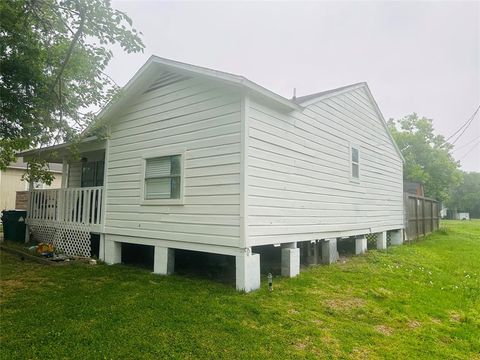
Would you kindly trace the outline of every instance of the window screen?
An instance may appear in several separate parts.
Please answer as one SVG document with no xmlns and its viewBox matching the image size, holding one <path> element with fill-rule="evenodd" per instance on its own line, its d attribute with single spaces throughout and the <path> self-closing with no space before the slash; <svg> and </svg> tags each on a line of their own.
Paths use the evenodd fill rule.
<svg viewBox="0 0 480 360">
<path fill-rule="evenodd" d="M 174 155 L 147 159 L 145 169 L 145 199 L 180 199 L 181 172 L 181 155 Z"/>
</svg>

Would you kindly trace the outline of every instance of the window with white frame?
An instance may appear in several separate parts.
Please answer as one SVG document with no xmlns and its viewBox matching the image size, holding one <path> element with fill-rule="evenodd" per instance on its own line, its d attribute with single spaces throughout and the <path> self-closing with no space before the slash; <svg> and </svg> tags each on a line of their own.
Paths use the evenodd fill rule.
<svg viewBox="0 0 480 360">
<path fill-rule="evenodd" d="M 145 159 L 144 194 L 144 200 L 150 200 L 175 199 L 181 199 L 182 173 L 182 155 L 172 155 L 170 156 L 165 156 Z"/>
<path fill-rule="evenodd" d="M 359 173 L 360 159 L 359 148 L 355 146 L 351 146 L 351 177 L 354 179 L 359 179 Z"/>
</svg>

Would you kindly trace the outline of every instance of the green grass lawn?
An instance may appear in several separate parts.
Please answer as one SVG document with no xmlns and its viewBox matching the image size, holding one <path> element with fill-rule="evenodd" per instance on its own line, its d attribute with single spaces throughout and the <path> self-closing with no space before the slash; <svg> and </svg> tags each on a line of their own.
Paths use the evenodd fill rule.
<svg viewBox="0 0 480 360">
<path fill-rule="evenodd" d="M 269 293 L 263 278 L 261 290 L 248 294 L 237 293 L 232 287 L 211 281 L 180 276 L 163 277 L 154 275 L 145 270 L 120 265 L 110 266 L 79 265 L 56 267 L 27 262 L 7 253 L 1 253 L 1 298 L 0 359 L 54 358 L 91 359 L 181 358 L 192 359 L 253 359 L 257 358 L 284 359 L 306 358 L 383 359 L 480 359 L 480 221 L 460 222 L 446 222 L 441 225 L 446 229 L 410 245 L 390 248 L 386 252 L 370 251 L 364 256 L 350 258 L 344 263 L 309 268 L 293 279 L 274 278 L 274 292 Z"/>
</svg>

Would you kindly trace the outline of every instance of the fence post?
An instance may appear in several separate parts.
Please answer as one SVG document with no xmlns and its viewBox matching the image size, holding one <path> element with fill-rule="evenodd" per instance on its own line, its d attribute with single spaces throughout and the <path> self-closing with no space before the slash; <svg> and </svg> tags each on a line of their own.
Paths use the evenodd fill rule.
<svg viewBox="0 0 480 360">
<path fill-rule="evenodd" d="M 434 229 L 435 231 L 433 223 L 433 201 L 434 200 L 430 201 L 430 209 L 431 209 L 430 213 L 432 214 L 430 223 L 432 224 L 431 228 L 433 233 Z"/>
<path fill-rule="evenodd" d="M 419 201 L 420 201 L 419 199 L 415 197 L 414 199 L 415 209 L 415 221 L 416 227 L 415 238 L 418 238 L 419 234 L 419 216 L 418 211 Z"/>
<path fill-rule="evenodd" d="M 425 204 L 425 199 L 422 199 L 422 206 L 423 222 L 423 234 L 425 237 L 427 233 L 426 230 L 426 221 Z"/>
</svg>

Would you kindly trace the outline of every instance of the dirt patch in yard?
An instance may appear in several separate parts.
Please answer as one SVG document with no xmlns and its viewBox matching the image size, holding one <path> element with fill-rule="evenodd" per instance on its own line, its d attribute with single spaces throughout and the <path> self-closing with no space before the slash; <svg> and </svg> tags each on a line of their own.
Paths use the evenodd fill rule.
<svg viewBox="0 0 480 360">
<path fill-rule="evenodd" d="M 410 329 L 414 329 L 420 327 L 421 325 L 421 323 L 415 320 L 412 320 L 407 323 L 409 324 L 407 324 Z"/>
<path fill-rule="evenodd" d="M 23 281 L 22 281 L 15 279 L 10 279 L 6 280 L 1 280 L 0 283 L 0 294 L 2 294 L 2 299 L 4 295 L 16 290 L 21 289 L 26 287 Z"/>
<path fill-rule="evenodd" d="M 9 298 L 13 296 L 17 292 L 27 288 L 31 288 L 37 284 L 37 281 L 41 281 L 41 279 L 33 273 L 22 273 L 22 278 L 18 278 L 2 279 L 0 281 L 0 304 L 3 304 Z"/>
<path fill-rule="evenodd" d="M 296 350 L 300 350 L 300 351 L 304 350 L 310 345 L 308 340 L 304 341 L 303 341 L 295 343 L 294 346 Z"/>
<path fill-rule="evenodd" d="M 330 309 L 338 311 L 345 311 L 364 307 L 366 303 L 364 299 L 358 298 L 352 297 L 354 298 L 344 299 L 329 299 L 324 301 L 324 302 Z"/>
<path fill-rule="evenodd" d="M 461 314 L 455 311 L 452 311 L 449 313 L 450 317 L 450 321 L 455 322 L 461 322 L 463 317 L 462 316 Z"/>
<path fill-rule="evenodd" d="M 380 333 L 386 336 L 391 336 L 393 333 L 393 329 L 390 327 L 386 325 L 378 325 L 374 327 L 375 330 Z"/>
<path fill-rule="evenodd" d="M 374 355 L 371 350 L 365 347 L 357 347 L 352 350 L 350 359 L 361 360 L 365 360 L 378 359 L 379 357 Z"/>
<path fill-rule="evenodd" d="M 3 269 L 9 262 L 17 261 L 18 257 L 10 253 L 7 253 L 2 250 L 0 250 L 2 257 L 2 272 L 0 278 L 0 304 L 4 304 L 6 300 L 13 296 L 20 291 L 37 287 L 44 283 L 45 279 L 40 276 L 37 270 L 37 264 L 28 262 L 19 262 L 14 271 L 5 272 Z"/>
</svg>

